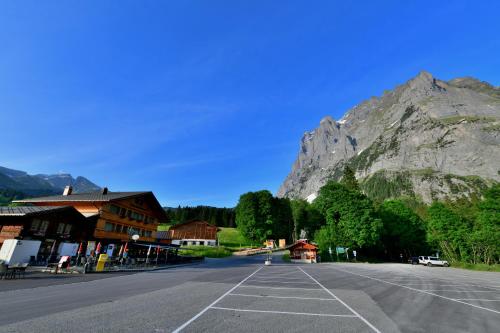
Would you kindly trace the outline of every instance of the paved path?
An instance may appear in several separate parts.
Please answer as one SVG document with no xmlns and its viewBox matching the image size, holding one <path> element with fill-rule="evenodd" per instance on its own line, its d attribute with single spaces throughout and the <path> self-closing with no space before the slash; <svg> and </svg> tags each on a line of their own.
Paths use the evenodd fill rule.
<svg viewBox="0 0 500 333">
<path fill-rule="evenodd" d="M 338 264 L 294 265 L 281 263 L 278 255 L 270 267 L 263 267 L 263 257 L 251 257 L 209 260 L 204 264 L 167 270 L 108 277 L 104 279 L 13 290 L 0 292 L 0 332 L 271 332 L 497 332 L 500 325 L 500 273 L 472 272 L 450 268 L 438 268 L 393 264 Z"/>
</svg>

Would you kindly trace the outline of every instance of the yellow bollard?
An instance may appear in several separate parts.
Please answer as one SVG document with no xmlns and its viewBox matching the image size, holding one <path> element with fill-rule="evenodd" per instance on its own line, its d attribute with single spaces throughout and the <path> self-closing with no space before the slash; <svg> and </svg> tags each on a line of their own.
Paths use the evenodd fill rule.
<svg viewBox="0 0 500 333">
<path fill-rule="evenodd" d="M 108 255 L 106 254 L 100 254 L 96 268 L 96 271 L 99 272 L 104 270 L 105 264 L 108 259 Z"/>
</svg>

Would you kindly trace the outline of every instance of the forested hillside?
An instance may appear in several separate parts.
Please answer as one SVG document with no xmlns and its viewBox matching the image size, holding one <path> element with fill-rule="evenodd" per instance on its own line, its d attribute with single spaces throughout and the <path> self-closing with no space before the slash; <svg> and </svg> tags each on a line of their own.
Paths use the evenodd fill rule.
<svg viewBox="0 0 500 333">
<path fill-rule="evenodd" d="M 235 213 L 233 208 L 221 208 L 208 206 L 184 207 L 180 206 L 176 208 L 168 207 L 164 207 L 168 218 L 169 224 L 177 224 L 192 220 L 201 220 L 209 222 L 211 224 L 221 227 L 235 227 Z"/>
</svg>

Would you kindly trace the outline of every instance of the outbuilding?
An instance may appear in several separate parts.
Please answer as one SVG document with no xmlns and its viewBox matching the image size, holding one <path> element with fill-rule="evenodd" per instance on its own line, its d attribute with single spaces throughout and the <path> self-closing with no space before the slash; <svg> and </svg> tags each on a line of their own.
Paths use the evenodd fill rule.
<svg viewBox="0 0 500 333">
<path fill-rule="evenodd" d="M 162 231 L 157 233 L 159 241 L 163 243 L 185 246 L 194 245 L 198 245 L 213 246 L 217 245 L 217 233 L 219 230 L 216 225 L 212 225 L 205 221 L 193 220 L 171 226 L 167 231 Z"/>
<path fill-rule="evenodd" d="M 317 263 L 317 245 L 310 243 L 306 240 L 300 240 L 287 248 L 290 252 L 290 258 L 292 262 L 309 263 Z"/>
</svg>

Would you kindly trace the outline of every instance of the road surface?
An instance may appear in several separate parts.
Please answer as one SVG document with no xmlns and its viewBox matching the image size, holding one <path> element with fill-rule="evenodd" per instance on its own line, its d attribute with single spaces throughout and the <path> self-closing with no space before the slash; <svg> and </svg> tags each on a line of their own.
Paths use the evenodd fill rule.
<svg viewBox="0 0 500 333">
<path fill-rule="evenodd" d="M 17 286 L 8 280 L 10 289 L 0 288 L 0 332 L 270 332 L 498 332 L 500 325 L 500 273 L 475 272 L 456 269 L 395 264 L 332 264 L 298 265 L 283 263 L 277 255 L 272 266 L 263 266 L 264 257 L 212 259 L 203 264 L 159 271 L 120 275 L 107 275 L 102 278 L 63 280 L 40 285 L 42 279 L 25 280 Z"/>
</svg>

